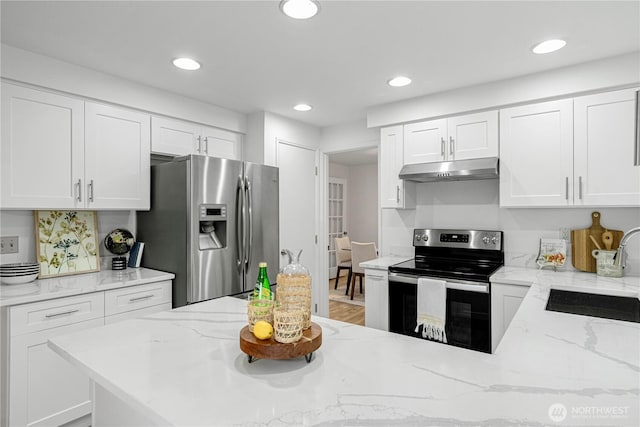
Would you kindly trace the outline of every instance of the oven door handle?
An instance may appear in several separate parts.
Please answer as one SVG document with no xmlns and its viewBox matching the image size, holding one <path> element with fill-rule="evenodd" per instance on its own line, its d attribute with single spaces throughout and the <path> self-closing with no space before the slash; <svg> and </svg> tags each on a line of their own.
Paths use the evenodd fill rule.
<svg viewBox="0 0 640 427">
<path fill-rule="evenodd" d="M 446 280 L 446 288 L 451 289 L 481 293 L 489 293 L 489 283 L 483 283 L 464 281 Z M 418 276 L 408 275 L 397 273 L 389 273 L 388 278 L 389 282 L 397 282 L 411 284 L 418 284 Z M 445 280 L 443 279 L 433 278 L 439 280 Z"/>
</svg>

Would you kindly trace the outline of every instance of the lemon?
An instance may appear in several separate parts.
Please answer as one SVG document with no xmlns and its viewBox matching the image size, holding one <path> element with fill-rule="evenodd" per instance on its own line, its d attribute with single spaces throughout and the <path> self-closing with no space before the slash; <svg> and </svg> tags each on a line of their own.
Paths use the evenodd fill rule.
<svg viewBox="0 0 640 427">
<path fill-rule="evenodd" d="M 271 324 L 262 320 L 255 323 L 253 332 L 256 338 L 261 340 L 265 340 L 271 338 L 273 334 L 273 328 Z"/>
</svg>

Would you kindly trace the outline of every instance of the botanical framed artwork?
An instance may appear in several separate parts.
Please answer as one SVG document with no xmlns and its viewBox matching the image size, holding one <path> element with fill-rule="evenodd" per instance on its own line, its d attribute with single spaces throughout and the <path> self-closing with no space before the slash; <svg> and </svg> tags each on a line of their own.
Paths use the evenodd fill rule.
<svg viewBox="0 0 640 427">
<path fill-rule="evenodd" d="M 100 267 L 98 241 L 97 216 L 95 211 L 53 211 L 34 211 L 36 242 L 36 254 L 40 269 L 40 278 L 86 273 L 99 271 Z"/>
</svg>

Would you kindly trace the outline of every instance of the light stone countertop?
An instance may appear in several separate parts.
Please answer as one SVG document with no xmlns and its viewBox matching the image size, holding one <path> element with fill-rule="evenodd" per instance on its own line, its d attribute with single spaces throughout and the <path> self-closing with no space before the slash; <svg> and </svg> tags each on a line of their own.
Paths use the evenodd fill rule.
<svg viewBox="0 0 640 427">
<path fill-rule="evenodd" d="M 11 285 L 0 285 L 0 307 L 48 300 L 56 298 L 66 297 L 107 290 L 120 288 L 173 279 L 175 274 L 140 267 L 142 268 L 128 268 L 124 270 L 102 270 L 98 272 L 41 279 L 27 284 Z"/>
<path fill-rule="evenodd" d="M 550 286 L 583 282 L 560 272 L 505 268 L 495 275 L 503 282 L 531 280 L 531 286 L 495 354 L 486 354 L 318 317 L 312 319 L 323 328 L 323 343 L 309 365 L 303 358 L 283 361 L 259 360 L 249 365 L 239 346 L 239 331 L 246 323 L 245 302 L 227 297 L 51 339 L 48 345 L 112 393 L 155 422 L 162 425 L 277 426 L 327 425 L 496 426 L 589 425 L 634 426 L 640 425 L 640 324 L 544 311 Z M 631 289 L 640 285 L 638 278 L 615 279 Z"/>
<path fill-rule="evenodd" d="M 386 256 L 367 261 L 360 263 L 360 266 L 367 269 L 388 270 L 388 267 L 392 265 L 406 261 L 413 258 L 412 256 L 410 257 L 396 256 L 392 255 L 390 256 Z"/>
</svg>

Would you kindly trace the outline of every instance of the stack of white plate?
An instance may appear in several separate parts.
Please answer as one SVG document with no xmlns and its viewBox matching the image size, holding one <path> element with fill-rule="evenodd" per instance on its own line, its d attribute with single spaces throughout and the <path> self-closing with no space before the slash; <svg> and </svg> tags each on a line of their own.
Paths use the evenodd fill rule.
<svg viewBox="0 0 640 427">
<path fill-rule="evenodd" d="M 22 284 L 32 282 L 38 277 L 39 271 L 39 265 L 35 263 L 13 263 L 11 264 L 6 264 L 0 265 L 0 281 L 4 284 Z"/>
</svg>

